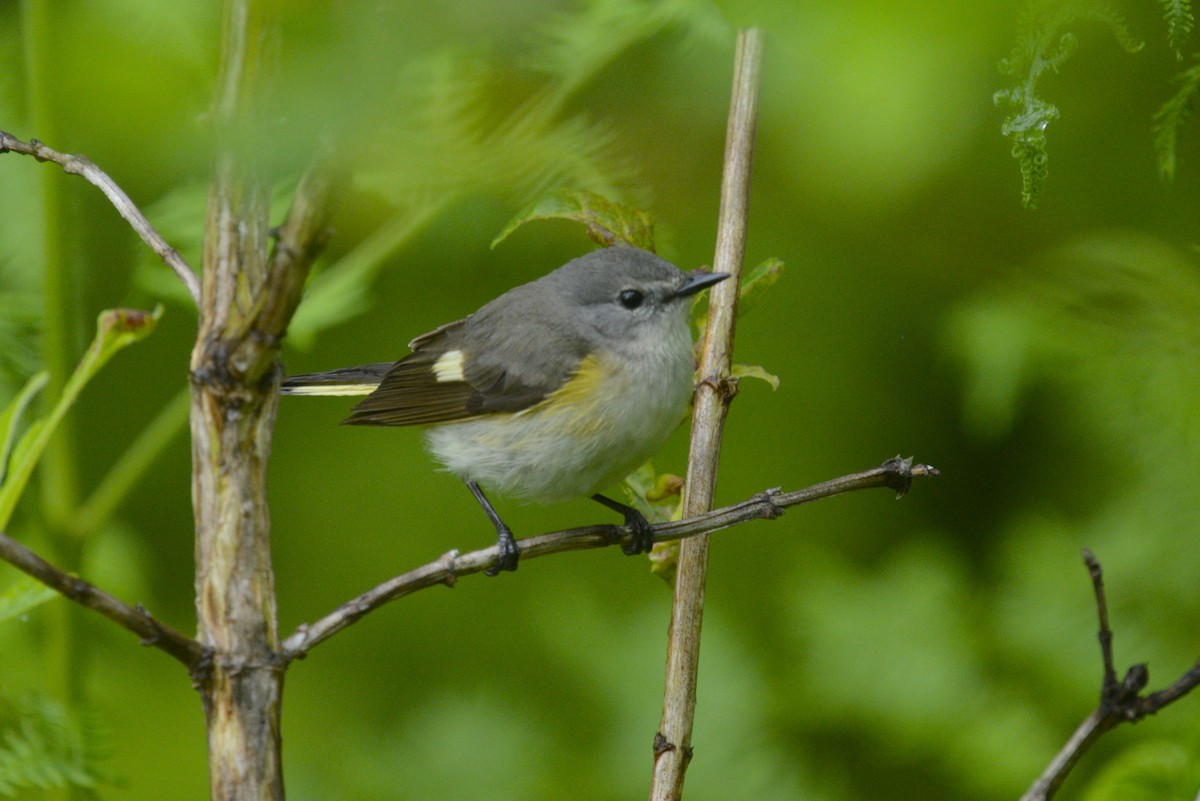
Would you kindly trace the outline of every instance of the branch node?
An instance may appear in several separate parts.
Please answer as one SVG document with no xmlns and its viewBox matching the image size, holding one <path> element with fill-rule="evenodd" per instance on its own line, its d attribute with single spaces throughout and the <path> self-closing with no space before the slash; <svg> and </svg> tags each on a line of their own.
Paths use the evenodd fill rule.
<svg viewBox="0 0 1200 801">
<path fill-rule="evenodd" d="M 663 755 L 672 751 L 676 750 L 676 746 L 668 741 L 666 737 L 660 732 L 656 732 L 653 742 L 653 756 L 656 761 Z"/>
<path fill-rule="evenodd" d="M 780 487 L 774 487 L 766 490 L 753 496 L 753 500 L 761 504 L 764 509 L 763 519 L 770 520 L 776 519 L 784 514 L 785 508 L 776 502 L 776 497 L 780 495 L 782 491 Z"/>
<path fill-rule="evenodd" d="M 461 552 L 457 549 L 452 549 L 441 556 L 439 561 L 441 569 L 444 573 L 441 583 L 450 588 L 455 587 L 457 580 L 457 562 Z"/>
<path fill-rule="evenodd" d="M 211 684 L 214 662 L 214 650 L 210 647 L 204 645 L 201 655 L 188 669 L 193 688 L 199 690 Z"/>
<path fill-rule="evenodd" d="M 1148 666 L 1144 663 L 1138 663 L 1131 667 L 1126 674 L 1121 685 L 1124 698 L 1135 698 L 1148 685 L 1149 679 L 1149 673 Z"/>
<path fill-rule="evenodd" d="M 885 471 L 885 485 L 896 491 L 896 498 L 900 499 L 909 491 L 913 478 L 912 457 L 904 458 L 898 455 L 882 463 L 882 467 Z"/>
<path fill-rule="evenodd" d="M 709 388 L 717 395 L 724 407 L 727 407 L 738 393 L 739 385 L 737 379 L 726 373 L 707 376 L 698 383 L 698 387 L 705 386 Z"/>
</svg>

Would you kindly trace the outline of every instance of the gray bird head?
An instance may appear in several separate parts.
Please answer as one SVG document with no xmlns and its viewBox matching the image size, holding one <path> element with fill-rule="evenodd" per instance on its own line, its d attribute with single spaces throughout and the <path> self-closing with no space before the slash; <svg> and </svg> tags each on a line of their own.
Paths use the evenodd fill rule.
<svg viewBox="0 0 1200 801">
<path fill-rule="evenodd" d="M 596 251 L 574 260 L 542 279 L 555 298 L 559 298 L 569 307 L 571 316 L 589 339 L 597 340 L 614 349 L 621 349 L 621 343 L 631 344 L 642 338 L 662 338 L 685 325 L 689 306 L 687 299 L 697 292 L 728 277 L 725 273 L 684 273 L 674 265 L 649 252 L 629 246 L 613 246 Z"/>
</svg>

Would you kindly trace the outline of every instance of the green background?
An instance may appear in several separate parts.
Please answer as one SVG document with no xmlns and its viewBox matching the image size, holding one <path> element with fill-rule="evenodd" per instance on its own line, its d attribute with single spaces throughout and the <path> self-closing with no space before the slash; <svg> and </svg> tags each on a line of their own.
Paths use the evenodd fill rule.
<svg viewBox="0 0 1200 801">
<path fill-rule="evenodd" d="M 1158 3 L 1120 5 L 1141 52 L 1125 53 L 1104 23 L 1072 22 L 1079 50 L 1038 87 L 1063 113 L 1048 129 L 1049 175 L 1037 212 L 1020 208 L 1020 175 L 991 95 L 1014 81 L 996 70 L 1016 42 L 1023 4 L 1008 2 L 549 2 L 545 0 L 375 3 L 312 0 L 286 5 L 276 106 L 260 133 L 262 169 L 286 189 L 325 135 L 355 176 L 339 203 L 325 270 L 338 270 L 381 225 L 411 226 L 343 292 L 320 300 L 335 326 L 312 317 L 284 354 L 293 373 L 402 357 L 410 339 L 591 248 L 578 226 L 534 222 L 491 251 L 488 243 L 532 196 L 562 186 L 591 189 L 645 208 L 656 218 L 660 253 L 688 270 L 712 260 L 735 26 L 761 25 L 767 41 L 746 263 L 781 257 L 785 276 L 738 325 L 735 359 L 778 374 L 780 389 L 747 379 L 726 423 L 717 502 L 730 504 L 771 486 L 793 489 L 909 454 L 944 471 L 898 504 L 886 490 L 841 497 L 718 534 L 712 545 L 689 801 L 804 799 L 1016 799 L 1096 702 L 1100 676 L 1094 605 L 1079 549 L 1089 545 L 1105 564 L 1119 669 L 1145 660 L 1157 689 L 1192 665 L 1200 613 L 1196 548 L 1200 289 L 1194 234 L 1200 200 L 1195 131 L 1183 130 L 1176 181 L 1159 180 L 1150 121 L 1179 73 Z M 380 610 L 294 665 L 287 676 L 283 724 L 286 782 L 290 799 L 618 799 L 645 795 L 659 714 L 670 592 L 643 561 L 608 550 L 530 561 L 516 574 L 425 591 Z M 90 157 L 111 174 L 195 265 L 210 150 L 205 116 L 218 56 L 220 4 L 198 0 L 0 3 L 0 129 Z M 63 333 L 76 359 L 101 308 L 168 306 L 156 334 L 116 358 L 86 391 L 47 469 L 74 472 L 78 501 L 184 384 L 195 321 L 168 276 L 91 186 L 24 157 L 0 158 L 0 265 L 4 400 L 45 357 L 48 325 Z M 270 464 L 272 535 L 283 634 L 371 586 L 450 550 L 484 546 L 493 534 L 465 488 L 430 462 L 416 430 L 339 428 L 345 400 L 283 399 Z M 57 600 L 0 627 L 0 697 L 51 697 L 86 711 L 110 799 L 205 798 L 207 783 L 202 709 L 179 665 L 96 616 Z M 59 549 L 66 566 L 189 633 L 194 629 L 189 449 L 181 428 L 106 524 Z M 1062 798 L 1195 798 L 1196 701 L 1188 698 L 1142 725 L 1110 734 L 1069 781 Z M 611 519 L 587 500 L 544 508 L 498 502 L 518 536 Z M 10 534 L 53 550 L 62 500 L 48 481 L 26 493 Z M 654 460 L 660 471 L 684 471 L 684 431 Z M 67 281 L 47 296 L 48 263 Z"/>
</svg>

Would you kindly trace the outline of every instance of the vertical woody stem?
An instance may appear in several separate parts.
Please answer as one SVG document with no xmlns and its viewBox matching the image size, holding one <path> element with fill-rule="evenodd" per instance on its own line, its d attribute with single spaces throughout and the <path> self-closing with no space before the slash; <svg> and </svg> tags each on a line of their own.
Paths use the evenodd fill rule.
<svg viewBox="0 0 1200 801">
<path fill-rule="evenodd" d="M 693 413 L 688 473 L 684 491 L 684 518 L 703 513 L 712 508 L 723 422 L 737 387 L 729 372 L 746 229 L 761 57 L 761 33 L 756 29 L 739 31 L 727 137 L 714 270 L 731 274 L 732 278 L 719 284 L 712 290 Z M 674 801 L 681 797 L 685 771 L 690 760 L 709 535 L 701 535 L 681 542 L 668 647 L 663 713 L 655 743 L 655 761 L 650 796 L 653 801 Z"/>
<path fill-rule="evenodd" d="M 248 149 L 257 116 L 263 112 L 273 60 L 277 0 L 226 0 L 221 61 L 212 112 L 216 151 L 208 201 L 199 332 L 191 358 L 193 473 L 198 640 L 215 652 L 211 671 L 200 684 L 207 724 L 212 800 L 217 801 L 280 801 L 284 798 L 280 753 L 280 707 L 284 665 L 280 660 L 266 498 L 266 468 L 277 401 L 274 387 L 278 342 L 256 330 L 252 314 L 262 293 L 270 291 L 267 253 L 269 244 L 268 193 Z"/>
</svg>

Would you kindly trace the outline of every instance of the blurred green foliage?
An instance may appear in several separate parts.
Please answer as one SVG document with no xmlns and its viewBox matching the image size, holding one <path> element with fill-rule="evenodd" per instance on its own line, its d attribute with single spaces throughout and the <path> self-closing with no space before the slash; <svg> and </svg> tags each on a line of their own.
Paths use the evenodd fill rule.
<svg viewBox="0 0 1200 801">
<path fill-rule="evenodd" d="M 312 0 L 286 5 L 277 101 L 261 140 L 261 168 L 277 185 L 275 220 L 318 142 L 330 141 L 356 179 L 338 201 L 335 233 L 295 323 L 285 358 L 295 372 L 402 357 L 407 341 L 592 247 L 574 224 L 524 225 L 490 251 L 506 222 L 548 189 L 589 190 L 651 211 L 659 252 L 688 270 L 711 261 L 735 26 L 758 23 L 768 35 L 747 264 L 779 256 L 789 268 L 739 326 L 735 358 L 779 375 L 780 390 L 745 381 L 728 421 L 717 500 L 730 503 L 771 486 L 793 488 L 910 453 L 943 469 L 897 504 L 888 492 L 835 499 L 714 538 L 689 799 L 1010 799 L 1018 797 L 1096 701 L 1101 676 L 1090 587 L 1078 550 L 1089 545 L 1105 565 L 1119 668 L 1146 660 L 1157 689 L 1196 660 L 1200 431 L 1200 280 L 1194 232 L 1200 200 L 1199 138 L 1183 112 L 1170 121 L 1173 184 L 1159 181 L 1153 118 L 1172 97 L 1188 3 L 1072 5 L 1120 15 L 1124 40 L 1147 42 L 1137 55 L 1123 54 L 1096 25 L 1056 32 L 1078 37 L 1067 67 L 1039 72 L 1036 89 L 1055 102 L 1053 178 L 1040 184 L 1039 211 L 1026 213 L 993 98 L 998 64 L 1030 29 L 1023 2 L 914 0 L 805 4 L 784 0 L 458 0 L 442 3 Z M 669 593 L 644 562 L 610 551 L 530 562 L 514 575 L 411 596 L 371 616 L 291 668 L 284 702 L 285 769 L 291 799 L 620 798 L 645 792 L 659 707 Z M 169 304 L 155 335 L 112 362 L 83 392 L 8 533 L 185 631 L 193 625 L 190 460 L 179 406 L 195 324 L 176 286 L 90 185 L 11 154 L 0 160 L 0 409 L 44 366 L 60 387 L 84 350 L 98 309 Z M 0 129 L 93 158 L 125 188 L 193 265 L 198 265 L 209 152 L 205 114 L 216 64 L 220 9 L 215 0 L 31 0 L 0 4 Z M 430 464 L 416 431 L 338 428 L 345 402 L 284 400 L 270 474 L 281 629 L 286 632 L 393 574 L 491 537 L 466 490 Z M 2 754 L 28 732 L 69 745 L 83 725 L 102 769 L 74 783 L 110 799 L 203 798 L 207 781 L 202 714 L 183 670 L 93 614 L 35 596 L 0 565 L 0 678 Z M 1062 790 L 1062 799 L 1195 797 L 1196 700 L 1191 697 L 1138 726 L 1110 733 Z M 597 521 L 593 503 L 501 508 L 519 535 Z M 684 471 L 682 434 L 654 460 L 659 471 Z M 49 726 L 57 713 L 103 723 Z"/>
</svg>

